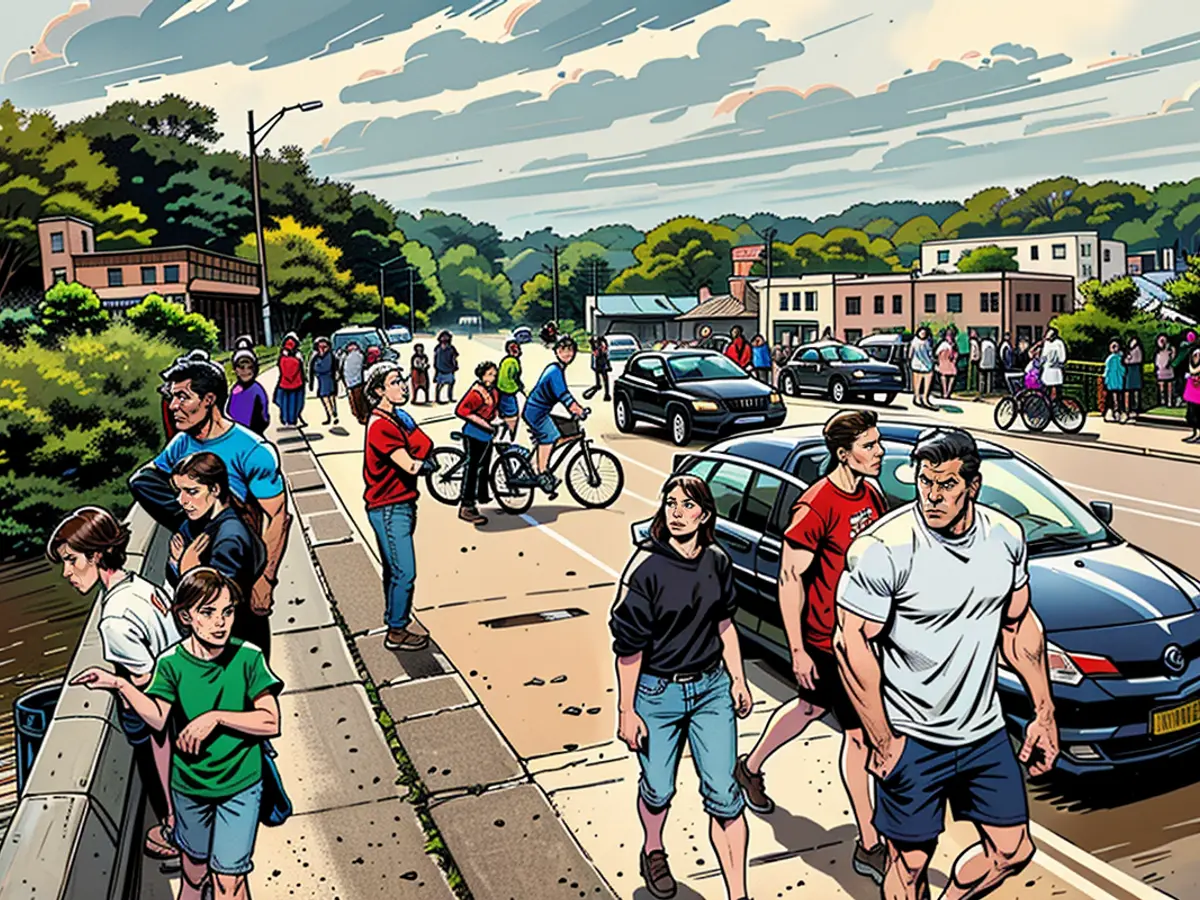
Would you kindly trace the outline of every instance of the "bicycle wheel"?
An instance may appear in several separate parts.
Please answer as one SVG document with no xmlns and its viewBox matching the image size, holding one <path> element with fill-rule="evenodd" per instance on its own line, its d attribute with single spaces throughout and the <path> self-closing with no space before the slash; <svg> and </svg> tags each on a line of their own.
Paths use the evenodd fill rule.
<svg viewBox="0 0 1200 900">
<path fill-rule="evenodd" d="M 466 458 L 462 451 L 451 447 L 438 447 L 432 451 L 430 457 L 438 466 L 438 471 L 427 473 L 426 478 L 428 492 L 437 500 L 448 505 L 456 505 L 460 502 L 463 489 Z"/>
<path fill-rule="evenodd" d="M 605 450 L 589 446 L 570 461 L 565 474 L 565 481 L 569 492 L 578 503 L 589 508 L 605 508 L 612 504 L 620 494 L 624 481 L 623 469 L 618 459 L 611 453 Z M 589 472 L 588 460 L 592 463 Z"/>
<path fill-rule="evenodd" d="M 1086 414 L 1081 404 L 1072 397 L 1061 397 L 1053 404 L 1052 413 L 1053 420 L 1059 429 L 1066 433 L 1074 434 L 1082 430 L 1086 420 Z"/>
<path fill-rule="evenodd" d="M 997 404 L 994 413 L 995 424 L 1002 430 L 1007 430 L 1011 428 L 1015 421 L 1018 413 L 1016 403 L 1013 397 L 1009 396 L 1004 396 Z"/>
<path fill-rule="evenodd" d="M 1022 396 L 1020 404 L 1020 414 L 1027 430 L 1035 433 L 1044 431 L 1052 419 L 1052 413 L 1049 402 L 1043 395 L 1030 391 Z"/>
<path fill-rule="evenodd" d="M 490 477 L 493 496 L 501 508 L 506 512 L 517 515 L 525 513 L 532 505 L 536 488 L 532 486 L 534 478 L 532 469 L 524 456 L 513 450 L 505 450 L 493 464 Z"/>
</svg>

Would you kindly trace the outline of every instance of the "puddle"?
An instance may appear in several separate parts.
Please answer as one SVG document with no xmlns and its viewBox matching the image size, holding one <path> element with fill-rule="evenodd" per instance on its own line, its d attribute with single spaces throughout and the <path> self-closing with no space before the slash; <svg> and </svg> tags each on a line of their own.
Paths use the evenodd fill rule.
<svg viewBox="0 0 1200 900">
<path fill-rule="evenodd" d="M 587 611 L 577 608 L 568 608 L 496 618 L 482 621 L 480 624 L 486 627 L 496 629 L 500 628 L 523 627 L 547 622 L 558 621 L 588 615 Z"/>
</svg>

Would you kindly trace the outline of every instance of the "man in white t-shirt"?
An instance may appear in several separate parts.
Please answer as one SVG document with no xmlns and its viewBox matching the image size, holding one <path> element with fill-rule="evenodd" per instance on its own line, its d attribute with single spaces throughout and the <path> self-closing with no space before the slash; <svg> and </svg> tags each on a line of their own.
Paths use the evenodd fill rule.
<svg viewBox="0 0 1200 900">
<path fill-rule="evenodd" d="M 947 800 L 956 817 L 974 822 L 982 840 L 959 856 L 942 900 L 963 900 L 983 896 L 1026 866 L 1034 853 L 1021 770 L 1007 735 L 996 686 L 997 649 L 1027 687 L 1036 715 L 1027 728 L 1020 758 L 1035 776 L 1050 771 L 1059 751 L 1048 673 L 1044 632 L 1029 600 L 1026 544 L 1020 524 L 999 511 L 976 504 L 981 485 L 979 452 L 971 435 L 960 429 L 931 429 L 922 434 L 913 452 L 918 500 L 884 517 L 852 544 L 837 591 L 838 631 L 834 641 L 840 670 L 872 746 L 869 767 L 879 781 L 875 825 L 888 842 L 889 859 L 883 894 L 889 900 L 920 900 L 928 895 L 927 868 L 943 826 Z"/>
</svg>

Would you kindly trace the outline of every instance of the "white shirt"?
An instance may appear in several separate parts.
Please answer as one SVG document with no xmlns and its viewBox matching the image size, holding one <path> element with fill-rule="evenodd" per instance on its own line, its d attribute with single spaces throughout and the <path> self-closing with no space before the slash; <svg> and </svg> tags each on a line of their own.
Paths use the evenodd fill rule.
<svg viewBox="0 0 1200 900">
<path fill-rule="evenodd" d="M 170 647 L 179 642 L 181 638 L 170 610 L 173 595 L 170 587 L 160 587 L 133 573 L 129 573 L 104 592 L 99 630 L 105 660 L 111 664 L 121 666 L 134 675 L 152 674 L 157 657 Z"/>
<path fill-rule="evenodd" d="M 1051 385 L 1059 385 L 1063 383 L 1064 377 L 1064 368 L 1067 357 L 1067 352 L 1064 341 L 1060 338 L 1045 342 L 1042 349 L 1043 367 L 1042 375 L 1044 384 Z"/>
<path fill-rule="evenodd" d="M 996 510 L 976 504 L 974 525 L 962 538 L 948 539 L 930 529 L 914 503 L 886 515 L 851 545 L 837 591 L 837 605 L 872 622 L 890 623 L 876 642 L 880 648 L 885 710 L 894 731 L 939 746 L 965 746 L 1005 727 L 996 687 L 997 654 L 1003 617 L 1012 593 L 1028 582 L 1026 544 L 1020 523 Z"/>
</svg>

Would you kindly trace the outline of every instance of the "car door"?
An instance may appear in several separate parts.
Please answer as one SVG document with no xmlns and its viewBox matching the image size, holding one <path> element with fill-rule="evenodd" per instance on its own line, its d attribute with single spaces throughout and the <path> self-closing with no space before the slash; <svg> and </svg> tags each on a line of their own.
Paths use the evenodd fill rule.
<svg viewBox="0 0 1200 900">
<path fill-rule="evenodd" d="M 796 483 L 776 478 L 772 481 L 778 483 L 764 531 L 759 541 L 755 561 L 757 585 L 763 599 L 757 609 L 758 617 L 757 633 L 786 656 L 788 645 L 778 601 L 778 585 L 783 549 L 783 536 L 790 523 L 793 509 L 802 493 L 802 488 Z M 766 481 L 763 485 L 751 487 L 765 499 L 772 482 Z"/>
<path fill-rule="evenodd" d="M 645 388 L 641 393 L 641 408 L 635 406 L 635 413 L 641 417 L 661 422 L 665 420 L 665 407 L 668 393 L 670 389 L 670 382 L 663 359 L 655 356 L 642 358 L 643 382 Z"/>
<path fill-rule="evenodd" d="M 746 504 L 748 488 L 754 473 L 749 467 L 724 460 L 709 473 L 708 482 L 717 511 L 716 540 L 729 555 L 733 563 L 740 604 L 753 604 L 758 594 L 756 581 L 755 558 L 758 534 L 739 523 Z"/>
<path fill-rule="evenodd" d="M 818 351 L 814 348 L 808 348 L 799 352 L 793 361 L 792 368 L 796 375 L 797 384 L 800 389 L 809 391 L 818 390 L 818 369 L 820 365 L 820 359 Z"/>
<path fill-rule="evenodd" d="M 627 393 L 631 409 L 634 415 L 643 418 L 662 418 L 653 414 L 649 407 L 652 394 L 655 389 L 647 363 L 647 358 L 638 358 L 630 361 L 621 379 L 623 388 Z"/>
</svg>

